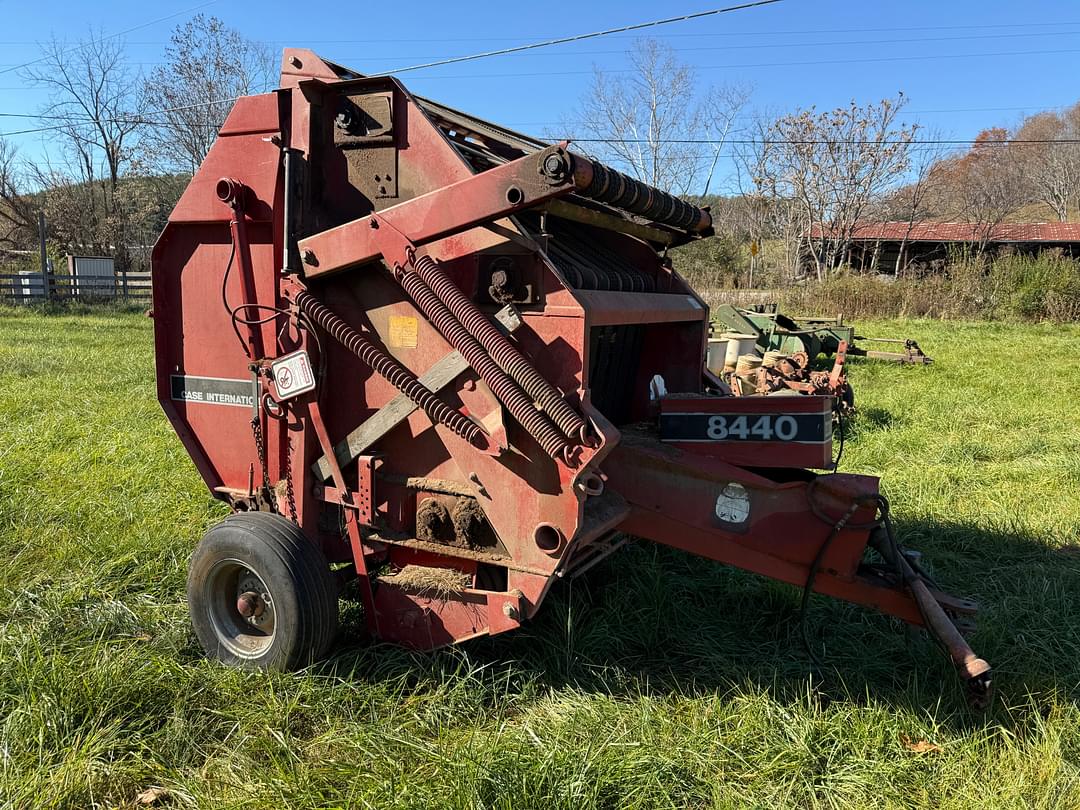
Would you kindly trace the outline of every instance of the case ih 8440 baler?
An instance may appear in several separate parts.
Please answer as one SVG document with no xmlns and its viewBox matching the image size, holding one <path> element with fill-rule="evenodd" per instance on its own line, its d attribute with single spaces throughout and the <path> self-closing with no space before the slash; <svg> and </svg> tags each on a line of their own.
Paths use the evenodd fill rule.
<svg viewBox="0 0 1080 810">
<path fill-rule="evenodd" d="M 709 309 L 664 258 L 669 247 L 711 234 L 710 213 L 557 145 L 543 143 L 413 95 L 393 77 L 363 77 L 303 50 L 287 50 L 279 90 L 237 100 L 218 138 L 177 205 L 153 253 L 153 284 L 158 394 L 164 410 L 211 491 L 236 513 L 209 530 L 190 562 L 188 592 L 193 625 L 208 654 L 230 663 L 271 668 L 300 667 L 324 654 L 335 636 L 340 588 L 351 579 L 372 637 L 422 650 L 515 629 L 536 613 L 555 579 L 581 574 L 616 549 L 629 534 L 878 610 L 927 629 L 948 650 L 978 703 L 987 697 L 990 668 L 972 653 L 952 621 L 975 606 L 940 592 L 893 536 L 875 477 L 809 472 L 831 468 L 833 406 L 831 396 L 733 396 L 703 368 Z"/>
</svg>

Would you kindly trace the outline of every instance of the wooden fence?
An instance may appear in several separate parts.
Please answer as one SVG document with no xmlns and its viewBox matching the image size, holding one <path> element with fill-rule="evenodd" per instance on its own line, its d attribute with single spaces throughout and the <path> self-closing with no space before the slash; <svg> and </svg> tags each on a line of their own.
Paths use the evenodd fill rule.
<svg viewBox="0 0 1080 810">
<path fill-rule="evenodd" d="M 0 301 L 13 304 L 23 304 L 78 301 L 87 303 L 104 302 L 114 302 L 150 305 L 151 299 L 150 272 L 128 272 L 107 276 L 78 276 L 51 274 L 45 280 L 40 273 L 0 273 Z"/>
</svg>

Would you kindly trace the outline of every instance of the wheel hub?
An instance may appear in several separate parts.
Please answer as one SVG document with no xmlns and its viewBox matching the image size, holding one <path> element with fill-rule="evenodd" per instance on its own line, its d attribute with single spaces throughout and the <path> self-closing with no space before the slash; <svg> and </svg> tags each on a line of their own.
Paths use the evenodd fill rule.
<svg viewBox="0 0 1080 810">
<path fill-rule="evenodd" d="M 237 609 L 241 616 L 249 620 L 257 620 L 262 617 L 266 609 L 266 605 L 260 594 L 250 591 L 246 591 L 239 596 L 237 600 Z"/>
</svg>

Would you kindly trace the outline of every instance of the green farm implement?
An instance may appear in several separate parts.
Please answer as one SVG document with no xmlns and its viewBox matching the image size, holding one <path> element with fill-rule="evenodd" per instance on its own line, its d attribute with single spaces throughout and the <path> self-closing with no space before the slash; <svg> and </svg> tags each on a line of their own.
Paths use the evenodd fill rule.
<svg viewBox="0 0 1080 810">
<path fill-rule="evenodd" d="M 803 351 L 812 359 L 820 355 L 834 356 L 842 343 L 847 343 L 847 356 L 910 364 L 928 364 L 932 362 L 914 339 L 869 338 L 855 334 L 855 326 L 844 323 L 842 315 L 832 318 L 802 318 L 797 320 L 779 312 L 777 304 L 773 303 L 744 308 L 723 304 L 712 310 L 714 334 L 733 333 L 756 337 L 756 348 L 762 353 L 774 351 L 790 355 Z M 893 344 L 903 347 L 902 351 L 886 351 L 868 350 L 856 345 L 856 341 Z"/>
</svg>

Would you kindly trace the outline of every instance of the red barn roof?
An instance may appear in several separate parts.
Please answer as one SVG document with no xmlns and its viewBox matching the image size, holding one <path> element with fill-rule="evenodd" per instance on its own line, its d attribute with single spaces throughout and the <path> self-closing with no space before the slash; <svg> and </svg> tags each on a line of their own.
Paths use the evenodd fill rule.
<svg viewBox="0 0 1080 810">
<path fill-rule="evenodd" d="M 908 222 L 866 222 L 855 227 L 852 239 L 856 241 L 903 241 L 906 237 L 909 242 L 977 242 L 984 236 L 983 226 L 973 223 L 928 222 L 915 223 L 910 229 Z M 1003 223 L 994 228 L 988 241 L 993 242 L 1075 243 L 1080 243 L 1080 223 L 1056 223 Z M 811 238 L 821 238 L 824 231 L 819 225 L 811 229 Z"/>
</svg>

